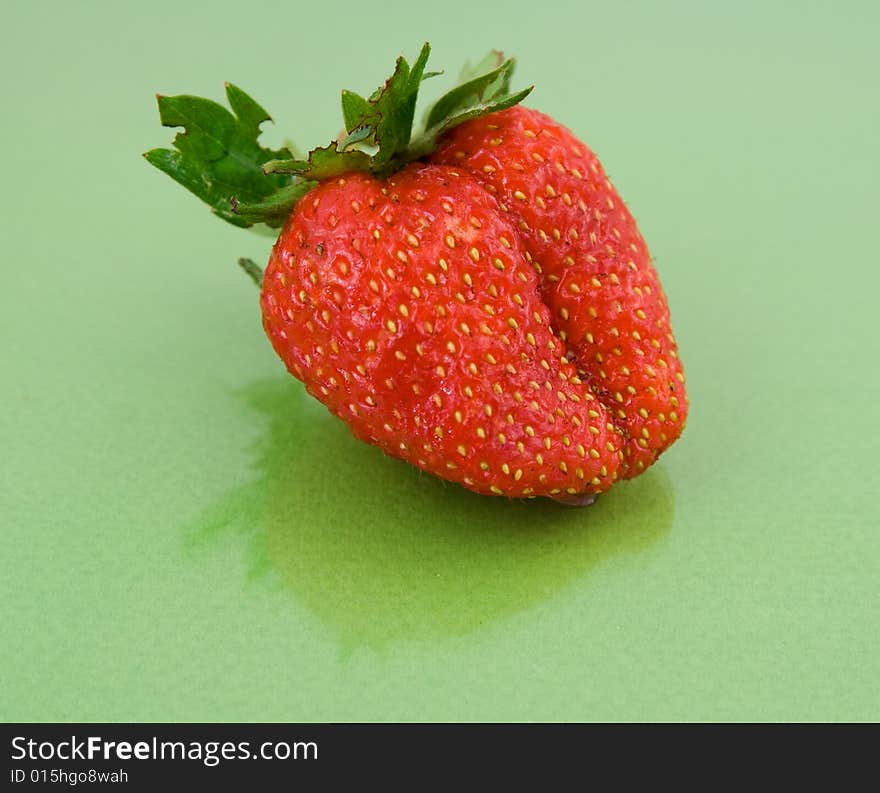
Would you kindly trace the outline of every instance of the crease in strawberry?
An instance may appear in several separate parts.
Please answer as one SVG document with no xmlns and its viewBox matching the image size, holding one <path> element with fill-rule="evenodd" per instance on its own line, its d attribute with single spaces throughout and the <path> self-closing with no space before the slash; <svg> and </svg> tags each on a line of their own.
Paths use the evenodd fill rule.
<svg viewBox="0 0 880 793">
<path fill-rule="evenodd" d="M 430 161 L 464 168 L 485 186 L 515 220 L 524 246 L 532 256 L 544 299 L 552 311 L 554 326 L 571 351 L 576 362 L 626 440 L 623 478 L 633 477 L 649 466 L 681 433 L 688 412 L 683 373 L 671 329 L 667 302 L 645 243 L 632 216 L 607 177 L 597 157 L 569 131 L 545 115 L 530 109 L 518 107 L 456 127 L 441 142 Z"/>
</svg>

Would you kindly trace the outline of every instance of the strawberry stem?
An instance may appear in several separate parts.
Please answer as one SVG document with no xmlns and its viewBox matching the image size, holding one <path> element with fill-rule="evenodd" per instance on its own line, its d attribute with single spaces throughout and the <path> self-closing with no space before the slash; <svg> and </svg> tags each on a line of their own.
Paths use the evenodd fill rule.
<svg viewBox="0 0 880 793">
<path fill-rule="evenodd" d="M 263 276 L 263 270 L 253 260 L 243 257 L 238 259 L 238 264 L 242 269 L 254 282 L 258 288 L 262 288 Z"/>
</svg>

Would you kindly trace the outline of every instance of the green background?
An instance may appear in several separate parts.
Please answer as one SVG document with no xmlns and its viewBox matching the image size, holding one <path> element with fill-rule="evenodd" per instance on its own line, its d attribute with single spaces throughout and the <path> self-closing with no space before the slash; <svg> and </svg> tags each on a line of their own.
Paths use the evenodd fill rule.
<svg viewBox="0 0 880 793">
<path fill-rule="evenodd" d="M 2 288 L 0 292 L 0 544 L 0 717 L 4 720 L 392 720 L 875 719 L 880 716 L 880 513 L 877 496 L 879 126 L 877 4 L 513 2 L 491 7 L 454 0 L 431 6 L 318 3 L 6 3 L 0 35 Z M 649 473 L 584 510 L 479 497 L 415 471 L 357 442 L 286 374 L 262 333 L 255 291 L 234 264 L 240 254 L 265 260 L 272 240 L 228 227 L 139 156 L 173 134 L 159 126 L 153 93 L 195 93 L 221 99 L 224 79 L 250 90 L 276 117 L 264 140 L 322 144 L 340 130 L 339 88 L 369 92 L 387 76 L 398 52 L 413 57 L 426 38 L 434 45 L 433 65 L 451 72 L 495 46 L 519 56 L 518 84 L 538 86 L 528 101 L 575 129 L 598 153 L 646 234 L 669 297 L 693 406 L 685 436 Z"/>
</svg>

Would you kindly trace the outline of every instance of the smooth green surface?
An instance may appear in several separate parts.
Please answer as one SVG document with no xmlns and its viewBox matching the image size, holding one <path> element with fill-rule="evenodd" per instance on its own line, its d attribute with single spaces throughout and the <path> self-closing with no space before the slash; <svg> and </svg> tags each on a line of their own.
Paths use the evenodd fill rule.
<svg viewBox="0 0 880 793">
<path fill-rule="evenodd" d="M 880 510 L 877 495 L 880 121 L 876 5 L 567 3 L 505 4 L 506 12 L 456 0 L 418 11 L 391 0 L 378 11 L 363 5 L 125 3 L 5 3 L 0 27 L 2 282 L 0 289 L 0 717 L 4 720 L 875 719 L 880 717 Z M 357 442 L 285 373 L 262 334 L 254 287 L 235 264 L 241 254 L 264 262 L 272 240 L 229 227 L 139 156 L 171 139 L 158 123 L 153 93 L 189 92 L 222 99 L 223 80 L 235 81 L 275 115 L 266 143 L 321 144 L 340 130 L 339 88 L 370 93 L 401 50 L 411 58 L 427 37 L 450 74 L 495 45 L 520 58 L 516 85 L 538 85 L 527 101 L 570 125 L 597 151 L 642 225 L 667 290 L 689 380 L 692 411 L 684 438 L 643 479 L 620 486 L 587 511 L 482 498 L 414 471 Z"/>
</svg>

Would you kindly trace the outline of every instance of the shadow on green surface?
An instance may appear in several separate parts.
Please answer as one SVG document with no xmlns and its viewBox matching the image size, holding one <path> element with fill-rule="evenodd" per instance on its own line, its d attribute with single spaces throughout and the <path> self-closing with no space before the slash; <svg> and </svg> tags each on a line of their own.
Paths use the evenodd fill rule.
<svg viewBox="0 0 880 793">
<path fill-rule="evenodd" d="M 291 379 L 256 383 L 243 393 L 247 403 L 268 419 L 268 427 L 256 446 L 256 478 L 204 512 L 188 530 L 189 543 L 199 547 L 235 529 L 248 535 L 253 577 L 275 581 L 339 634 L 344 648 L 385 645 L 391 641 L 463 634 L 543 601 L 611 555 L 643 550 L 670 530 L 673 514 L 672 488 L 664 471 L 658 467 L 632 482 L 617 487 L 588 508 L 569 508 L 547 500 L 513 501 L 476 495 L 423 473 L 355 440 L 346 428 Z"/>
</svg>

